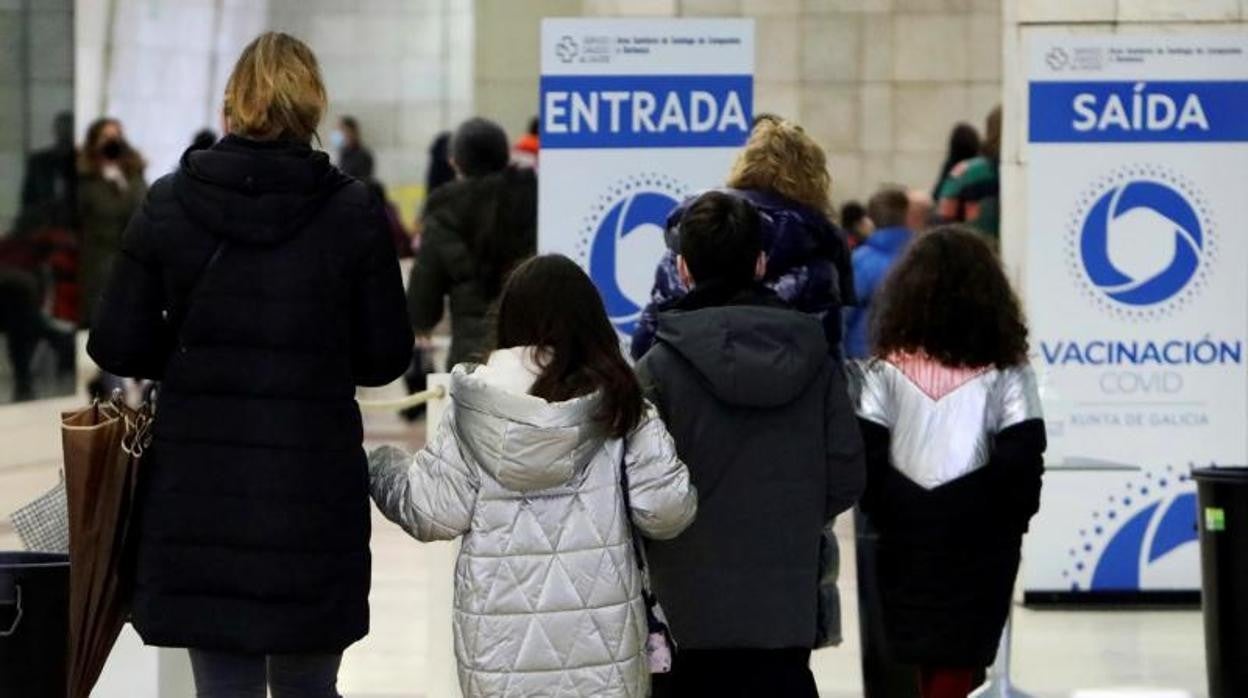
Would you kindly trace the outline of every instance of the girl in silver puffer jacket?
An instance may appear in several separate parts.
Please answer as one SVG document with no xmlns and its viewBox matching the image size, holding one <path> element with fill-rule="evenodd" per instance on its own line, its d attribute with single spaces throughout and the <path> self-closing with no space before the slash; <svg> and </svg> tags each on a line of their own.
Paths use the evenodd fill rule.
<svg viewBox="0 0 1248 698">
<path fill-rule="evenodd" d="M 618 340 L 592 282 L 571 260 L 549 255 L 531 260 L 515 270 L 500 297 L 497 332 L 499 349 L 482 365 L 459 365 L 452 374 L 451 408 L 426 448 L 413 457 L 394 447 L 379 448 L 369 456 L 373 497 L 383 513 L 422 542 L 465 536 L 456 569 L 454 631 L 460 682 L 465 698 L 508 696 L 580 696 L 644 698 L 649 688 L 646 652 L 647 619 L 640 572 L 632 543 L 632 529 L 657 540 L 675 537 L 691 523 L 696 512 L 697 494 L 662 422 L 642 398 L 635 378 L 620 354 Z M 622 483 L 628 482 L 627 505 Z"/>
</svg>

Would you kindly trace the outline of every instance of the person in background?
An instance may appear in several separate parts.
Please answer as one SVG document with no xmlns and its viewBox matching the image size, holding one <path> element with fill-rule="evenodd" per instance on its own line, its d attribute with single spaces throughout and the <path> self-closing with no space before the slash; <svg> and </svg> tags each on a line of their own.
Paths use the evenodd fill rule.
<svg viewBox="0 0 1248 698">
<path fill-rule="evenodd" d="M 538 166 L 538 159 L 540 147 L 540 120 L 535 116 L 530 119 L 526 133 L 517 140 L 513 147 L 513 162 L 535 168 Z"/>
<path fill-rule="evenodd" d="M 414 457 L 391 446 L 370 453 L 371 491 L 380 511 L 420 541 L 463 539 L 455 576 L 454 629 L 460 683 L 465 697 L 532 696 L 642 697 L 648 694 L 647 611 L 633 535 L 669 539 L 684 530 L 695 517 L 698 496 L 661 420 L 644 401 L 636 378 L 620 352 L 619 342 L 594 283 L 572 260 L 554 255 L 534 258 L 519 266 L 507 281 L 498 304 L 495 348 L 483 365 L 458 365 L 452 373 L 451 406 L 431 442 Z"/>
<path fill-rule="evenodd" d="M 212 147 L 218 141 L 218 134 L 210 128 L 203 128 L 194 135 L 192 142 L 189 147 L 190 151 L 206 150 Z"/>
<path fill-rule="evenodd" d="M 425 200 L 415 222 L 413 233 L 409 240 L 410 248 L 409 256 L 418 255 L 421 247 L 423 210 L 427 207 L 430 195 L 439 188 L 455 179 L 455 172 L 451 165 L 450 144 L 452 135 L 448 130 L 438 134 L 431 143 L 425 181 Z M 411 363 L 403 378 L 408 394 L 424 391 L 428 386 L 427 376 L 437 370 L 431 358 L 431 348 L 429 338 L 421 336 L 417 339 Z M 422 404 L 403 409 L 400 414 L 407 422 L 414 422 L 426 413 L 426 406 Z"/>
<path fill-rule="evenodd" d="M 915 188 L 907 189 L 907 195 L 909 204 L 906 222 L 906 227 L 916 234 L 924 231 L 932 225 L 934 214 L 934 201 L 927 191 Z"/>
<path fill-rule="evenodd" d="M 364 181 L 371 179 L 374 173 L 374 158 L 371 150 L 366 147 L 363 142 L 361 129 L 356 118 L 349 115 L 340 117 L 338 127 L 331 135 L 331 143 L 338 151 L 338 167 L 343 173 Z"/>
<path fill-rule="evenodd" d="M 840 224 L 845 233 L 848 246 L 851 251 L 860 245 L 871 233 L 874 229 L 874 225 L 867 213 L 866 207 L 857 200 L 847 202 L 842 205 L 840 213 Z"/>
<path fill-rule="evenodd" d="M 402 279 L 383 212 L 365 184 L 338 171 L 325 154 L 310 147 L 328 100 L 316 59 L 309 47 L 287 34 L 263 33 L 244 49 L 226 85 L 224 107 L 228 135 L 208 150 L 185 152 L 177 171 L 157 181 L 126 232 L 124 249 L 100 303 L 87 351 L 103 368 L 116 374 L 162 380 L 152 446 L 144 456 L 137 498 L 137 561 L 132 608 L 133 625 L 148 645 L 189 648 L 199 698 L 254 696 L 335 698 L 340 654 L 369 631 L 370 505 L 361 416 L 355 397 L 357 385 L 384 386 L 400 376 L 410 360 L 413 335 L 406 318 Z"/>
<path fill-rule="evenodd" d="M 681 223 L 678 269 L 690 291 L 660 314 L 656 344 L 636 366 L 644 389 L 673 434 L 677 453 L 688 466 L 700 496 L 698 519 L 679 538 L 647 545 L 651 577 L 679 645 L 671 677 L 656 678 L 656 696 L 754 696 L 818 697 L 808 658 L 816 640 L 821 568 L 820 554 L 822 529 L 855 503 L 865 482 L 862 447 L 840 362 L 829 355 L 826 336 L 819 320 L 791 309 L 760 281 L 765 274 L 761 215 L 748 201 L 723 192 L 708 192 L 688 206 Z"/>
<path fill-rule="evenodd" d="M 857 305 L 845 310 L 846 335 L 845 346 L 847 358 L 860 359 L 870 355 L 870 323 L 880 288 L 889 272 L 913 237 L 913 233 L 928 226 L 927 216 L 914 190 L 906 191 L 894 185 L 880 190 L 869 200 L 868 215 L 882 222 L 867 240 L 853 251 L 854 276 Z M 899 664 L 890 654 L 883 631 L 877 581 L 878 536 L 858 510 L 855 517 L 856 561 L 862 672 L 865 698 L 918 698 L 913 680 L 913 667 Z"/>
<path fill-rule="evenodd" d="M 852 269 L 844 236 L 831 221 L 830 180 L 824 151 L 799 125 L 770 115 L 757 118 L 750 136 L 728 175 L 726 192 L 747 200 L 762 213 L 764 249 L 767 253 L 767 266 L 763 280 L 782 300 L 793 308 L 822 317 L 830 352 L 841 355 L 841 307 L 853 301 Z M 650 302 L 642 310 L 630 349 L 634 359 L 640 359 L 653 344 L 659 311 L 678 301 L 688 290 L 678 273 L 679 225 L 692 198 L 669 215 L 666 233 L 667 250 L 657 266 Z"/>
<path fill-rule="evenodd" d="M 941 188 L 955 166 L 980 154 L 981 150 L 980 134 L 973 126 L 964 122 L 960 122 L 954 126 L 950 133 L 946 156 L 931 192 L 934 201 L 939 198 Z"/>
<path fill-rule="evenodd" d="M 54 117 L 52 126 L 54 141 L 51 146 L 34 152 L 28 157 L 22 182 L 21 207 L 13 232 L 19 236 L 40 228 L 51 227 L 70 229 L 74 228 L 76 189 L 78 180 L 77 161 L 73 130 L 74 120 L 72 112 L 60 112 Z"/>
<path fill-rule="evenodd" d="M 382 209 L 399 259 L 405 259 L 413 256 L 412 241 L 402 223 L 401 219 L 395 206 L 389 199 L 384 184 L 375 179 L 370 179 L 364 182 L 377 202 L 378 206 Z"/>
<path fill-rule="evenodd" d="M 505 131 L 495 123 L 478 117 L 461 123 L 451 142 L 451 162 L 457 173 L 457 180 L 437 189 L 426 201 L 422 222 L 421 242 L 408 287 L 411 321 L 418 334 L 427 334 L 441 322 L 448 297 L 452 338 L 448 362 L 453 366 L 481 356 L 488 342 L 487 313 L 502 289 L 507 276 L 520 262 L 536 253 L 537 179 L 533 170 L 509 164 L 510 150 Z"/>
<path fill-rule="evenodd" d="M 106 117 L 95 120 L 88 128 L 78 164 L 77 205 L 78 218 L 82 232 L 82 248 L 80 270 L 84 307 L 83 324 L 90 327 L 100 297 L 122 245 L 123 232 L 146 195 L 147 185 L 143 175 L 145 167 L 144 159 L 126 141 L 120 121 Z"/>
<path fill-rule="evenodd" d="M 1002 121 L 1002 111 L 999 105 L 988 115 L 979 155 L 956 165 L 946 178 L 937 197 L 938 203 L 937 216 L 944 222 L 959 222 L 967 224 L 987 237 L 995 248 L 999 243 L 999 193 L 1000 181 L 999 164 Z"/>
<path fill-rule="evenodd" d="M 918 238 L 890 276 L 877 303 L 872 359 L 859 364 L 857 411 L 867 449 L 868 485 L 860 506 L 879 537 L 878 582 L 885 634 L 892 654 L 901 662 L 919 666 L 918 689 L 923 698 L 965 698 L 975 687 L 975 676 L 993 661 L 1010 608 L 1023 537 L 1039 507 L 1046 436 L 1035 376 L 1028 363 L 1028 333 L 1019 303 L 993 251 L 981 235 L 963 226 L 942 226 Z"/>
<path fill-rule="evenodd" d="M 429 152 L 429 163 L 426 171 L 425 192 L 426 197 L 445 184 L 454 181 L 456 174 L 451 164 L 450 146 L 452 135 L 450 131 L 443 131 L 437 135 L 430 145 Z"/>
<path fill-rule="evenodd" d="M 80 237 L 77 228 L 77 199 L 78 175 L 72 112 L 59 112 L 52 121 L 53 144 L 29 154 L 23 176 L 19 212 L 9 235 L 0 234 L 0 303 L 4 308 L 0 319 L 13 369 L 15 396 L 18 400 L 34 398 L 36 390 L 31 361 L 40 342 L 46 341 L 56 354 L 58 376 L 71 381 L 75 373 L 76 349 L 74 331 L 82 316 L 80 304 Z"/>
<path fill-rule="evenodd" d="M 852 256 L 856 304 L 845 309 L 845 354 L 847 358 L 865 358 L 870 354 L 869 325 L 875 297 L 889 272 L 912 239 L 913 233 L 909 227 L 910 211 L 910 200 L 906 191 L 898 187 L 886 187 L 872 196 L 868 204 L 868 215 L 878 226 L 862 245 L 855 249 Z"/>
<path fill-rule="evenodd" d="M 9 360 L 13 386 L 12 395 L 0 395 L 0 402 L 19 402 L 36 399 L 35 375 L 32 371 L 32 359 L 36 348 L 45 333 L 46 321 L 40 309 L 40 289 L 36 275 L 22 268 L 0 264 L 0 332 L 3 332 L 6 355 Z M 0 261 L 6 261 L 3 246 L 4 241 L 0 240 Z"/>
</svg>

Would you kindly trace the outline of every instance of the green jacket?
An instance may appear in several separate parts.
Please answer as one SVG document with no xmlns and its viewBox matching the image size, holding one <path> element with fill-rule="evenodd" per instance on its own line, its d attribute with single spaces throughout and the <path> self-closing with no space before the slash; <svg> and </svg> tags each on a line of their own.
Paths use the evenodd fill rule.
<svg viewBox="0 0 1248 698">
<path fill-rule="evenodd" d="M 147 191 L 147 185 L 140 173 L 129 176 L 127 189 L 123 191 L 97 173 L 80 173 L 77 191 L 77 210 L 82 232 L 82 249 L 80 259 L 80 276 L 84 313 L 82 319 L 83 325 L 89 325 L 99 298 L 107 282 L 115 259 L 121 248 L 123 234 L 132 216 L 142 203 Z"/>
</svg>

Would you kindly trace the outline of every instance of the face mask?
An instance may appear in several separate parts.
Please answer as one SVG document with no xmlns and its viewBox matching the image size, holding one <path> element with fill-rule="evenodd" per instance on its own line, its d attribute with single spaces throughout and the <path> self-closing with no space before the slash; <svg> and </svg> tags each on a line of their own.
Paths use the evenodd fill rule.
<svg viewBox="0 0 1248 698">
<path fill-rule="evenodd" d="M 340 149 L 345 145 L 345 136 L 341 130 L 336 129 L 330 133 L 330 143 L 333 148 Z"/>
<path fill-rule="evenodd" d="M 122 155 L 124 151 L 124 146 L 121 140 L 117 139 L 109 139 L 100 146 L 99 151 L 102 157 L 107 160 L 114 161 L 119 159 Z"/>
</svg>

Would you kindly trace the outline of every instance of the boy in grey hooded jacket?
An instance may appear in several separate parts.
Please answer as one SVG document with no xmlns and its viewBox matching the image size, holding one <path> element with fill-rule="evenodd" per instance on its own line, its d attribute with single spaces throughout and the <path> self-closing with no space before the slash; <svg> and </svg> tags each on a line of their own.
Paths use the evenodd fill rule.
<svg viewBox="0 0 1248 698">
<path fill-rule="evenodd" d="M 824 331 L 818 319 L 787 308 L 774 293 L 756 282 L 763 270 L 758 215 L 746 201 L 712 191 L 690 206 L 682 222 L 680 267 L 693 283 L 691 292 L 659 316 L 658 342 L 637 366 L 644 388 L 666 421 L 701 496 L 698 520 L 678 538 L 648 545 L 651 576 L 680 646 L 673 674 L 656 683 L 656 695 L 775 696 L 814 698 L 817 694 L 807 660 L 816 643 L 820 614 L 833 612 L 821 598 L 821 536 L 826 525 L 855 502 L 866 485 L 862 443 L 840 362 L 829 357 Z"/>
</svg>

